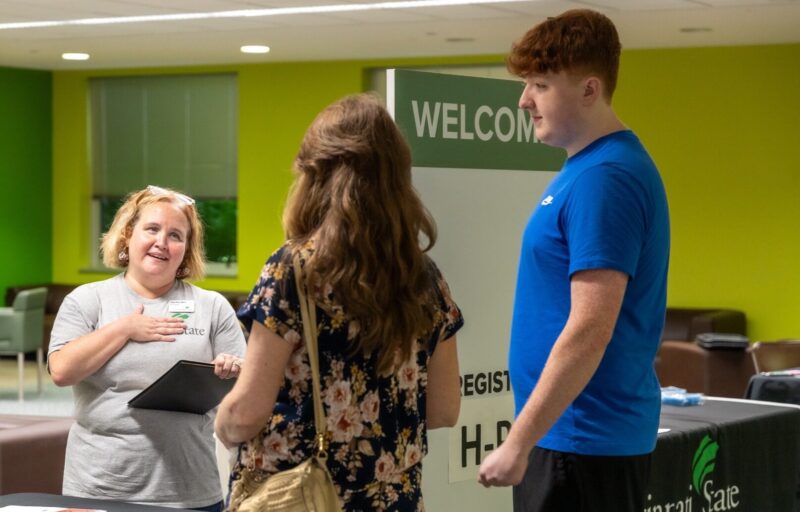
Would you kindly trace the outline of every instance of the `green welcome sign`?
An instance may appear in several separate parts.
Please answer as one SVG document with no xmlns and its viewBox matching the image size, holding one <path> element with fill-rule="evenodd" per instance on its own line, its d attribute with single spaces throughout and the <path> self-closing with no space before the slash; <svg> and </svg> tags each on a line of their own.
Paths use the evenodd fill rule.
<svg viewBox="0 0 800 512">
<path fill-rule="evenodd" d="M 536 138 L 533 123 L 529 115 L 517 106 L 523 87 L 521 82 L 430 73 L 406 70 L 389 70 L 387 78 L 387 104 L 394 109 L 394 118 L 403 131 L 411 147 L 414 167 L 429 167 L 553 171 L 559 170 L 565 158 L 565 151 L 540 143 Z"/>
</svg>

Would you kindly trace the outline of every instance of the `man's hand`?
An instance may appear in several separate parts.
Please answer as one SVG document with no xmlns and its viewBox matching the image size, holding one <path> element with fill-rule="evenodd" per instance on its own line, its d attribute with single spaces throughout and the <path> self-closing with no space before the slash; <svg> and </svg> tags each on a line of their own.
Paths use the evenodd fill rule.
<svg viewBox="0 0 800 512">
<path fill-rule="evenodd" d="M 502 444 L 488 455 L 480 466 L 478 480 L 484 487 L 517 485 L 522 481 L 528 464 L 528 454 L 507 442 Z"/>
</svg>

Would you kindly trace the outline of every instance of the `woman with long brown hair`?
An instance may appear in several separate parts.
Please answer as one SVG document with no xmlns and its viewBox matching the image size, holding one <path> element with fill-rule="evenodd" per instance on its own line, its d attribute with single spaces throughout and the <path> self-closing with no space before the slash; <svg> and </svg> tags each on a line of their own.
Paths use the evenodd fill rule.
<svg viewBox="0 0 800 512">
<path fill-rule="evenodd" d="M 427 450 L 426 429 L 454 425 L 458 417 L 460 396 L 455 334 L 464 321 L 440 272 L 426 253 L 436 241 L 435 224 L 412 186 L 410 151 L 397 126 L 375 97 L 364 94 L 341 99 L 321 112 L 306 133 L 295 162 L 296 177 L 283 218 L 287 241 L 269 258 L 247 303 L 239 310 L 239 317 L 251 330 L 245 363 L 236 385 L 220 406 L 216 423 L 217 436 L 228 446 L 240 445 L 232 476 L 234 482 L 247 473 L 260 479 L 295 466 L 311 456 L 315 438 L 311 377 L 292 260 L 299 254 L 304 284 L 316 305 L 321 385 L 328 432 L 328 467 L 345 510 L 422 510 L 421 460 Z"/>
</svg>

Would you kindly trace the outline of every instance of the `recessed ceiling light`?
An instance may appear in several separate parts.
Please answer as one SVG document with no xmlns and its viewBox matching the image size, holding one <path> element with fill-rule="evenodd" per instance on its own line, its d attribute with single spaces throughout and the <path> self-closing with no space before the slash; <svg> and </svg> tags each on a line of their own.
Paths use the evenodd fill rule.
<svg viewBox="0 0 800 512">
<path fill-rule="evenodd" d="M 264 54 L 270 51 L 270 47 L 263 45 L 245 45 L 240 47 L 240 51 L 244 53 L 257 54 Z"/>
<path fill-rule="evenodd" d="M 62 59 L 66 60 L 70 60 L 81 61 L 88 60 L 91 56 L 87 53 L 62 53 Z"/>
</svg>

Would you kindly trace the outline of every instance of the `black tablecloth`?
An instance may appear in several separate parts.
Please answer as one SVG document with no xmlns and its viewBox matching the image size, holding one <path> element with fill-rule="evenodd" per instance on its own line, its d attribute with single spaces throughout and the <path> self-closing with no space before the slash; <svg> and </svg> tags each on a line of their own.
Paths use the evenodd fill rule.
<svg viewBox="0 0 800 512">
<path fill-rule="evenodd" d="M 800 405 L 800 377 L 796 376 L 788 376 L 756 374 L 752 376 L 749 382 L 745 397 L 749 399 L 775 402 L 788 403 Z"/>
<path fill-rule="evenodd" d="M 651 478 L 644 512 L 699 512 L 703 511 L 788 512 L 800 510 L 800 407 L 708 398 L 703 405 L 687 407 L 662 406 L 661 427 L 671 429 L 660 434 L 652 462 Z"/>
<path fill-rule="evenodd" d="M 644 512 L 792 512 L 800 509 L 800 407 L 794 406 L 709 398 L 703 405 L 687 407 L 662 406 L 661 427 L 670 430 L 660 434 L 652 459 L 651 476 Z M 176 510 L 125 503 L 41 494 L 13 494 L 0 497 L 0 506 L 10 505 L 49 506 L 102 509 L 111 512 L 167 512 Z"/>
<path fill-rule="evenodd" d="M 142 505 L 123 502 L 74 497 L 36 493 L 19 493 L 0 496 L 0 506 L 7 506 L 11 505 L 22 506 L 56 507 L 105 510 L 109 512 L 174 512 L 181 509 Z"/>
</svg>

